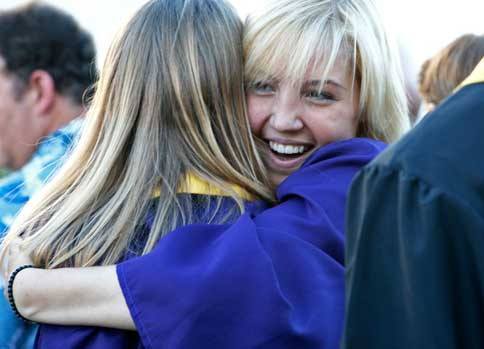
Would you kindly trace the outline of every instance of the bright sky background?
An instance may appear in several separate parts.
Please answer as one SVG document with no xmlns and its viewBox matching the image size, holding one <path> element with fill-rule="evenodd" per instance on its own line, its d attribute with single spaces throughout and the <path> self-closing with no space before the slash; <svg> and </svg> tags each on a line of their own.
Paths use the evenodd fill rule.
<svg viewBox="0 0 484 349">
<path fill-rule="evenodd" d="M 414 62 L 419 66 L 422 62 L 459 35 L 466 33 L 484 34 L 484 0 L 461 0 L 457 1 L 441 0 L 376 0 L 379 4 L 383 15 L 388 27 L 397 35 L 399 39 L 407 48 Z M 102 59 L 114 33 L 129 16 L 146 1 L 142 0 L 47 0 L 47 2 L 65 9 L 74 15 L 84 27 L 93 33 L 98 47 L 99 57 Z M 264 4 L 268 0 L 230 0 L 243 17 Z M 0 0 L 0 9 L 12 7 L 27 2 L 24 0 Z"/>
</svg>

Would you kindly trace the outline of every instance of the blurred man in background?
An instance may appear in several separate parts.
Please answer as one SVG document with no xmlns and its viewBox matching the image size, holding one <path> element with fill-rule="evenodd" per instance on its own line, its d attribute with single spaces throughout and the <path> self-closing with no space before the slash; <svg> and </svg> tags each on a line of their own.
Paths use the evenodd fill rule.
<svg viewBox="0 0 484 349">
<path fill-rule="evenodd" d="M 0 238 L 4 234 L 21 208 L 52 174 L 59 165 L 79 131 L 81 124 L 80 118 L 85 111 L 83 100 L 86 91 L 93 83 L 96 76 L 94 43 L 90 35 L 79 27 L 73 17 L 55 8 L 36 2 L 12 10 L 0 12 L 0 168 L 10 170 L 0 180 Z M 28 326 L 15 318 L 6 299 L 0 296 L 0 348 L 32 348 L 35 328 Z"/>
</svg>

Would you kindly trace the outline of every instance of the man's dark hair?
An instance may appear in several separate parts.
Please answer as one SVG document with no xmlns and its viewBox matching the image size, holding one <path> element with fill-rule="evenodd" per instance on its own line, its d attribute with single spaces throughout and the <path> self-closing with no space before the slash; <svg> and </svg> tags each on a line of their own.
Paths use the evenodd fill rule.
<svg viewBox="0 0 484 349">
<path fill-rule="evenodd" d="M 53 78 L 57 92 L 71 99 L 75 102 L 81 104 L 84 93 L 95 81 L 97 75 L 95 65 L 95 48 L 91 35 L 80 27 L 72 16 L 52 6 L 37 2 L 33 2 L 24 6 L 5 11 L 0 11 L 0 56 L 5 60 L 7 72 L 13 74 L 25 87 L 32 72 L 38 69 L 47 71 Z"/>
</svg>

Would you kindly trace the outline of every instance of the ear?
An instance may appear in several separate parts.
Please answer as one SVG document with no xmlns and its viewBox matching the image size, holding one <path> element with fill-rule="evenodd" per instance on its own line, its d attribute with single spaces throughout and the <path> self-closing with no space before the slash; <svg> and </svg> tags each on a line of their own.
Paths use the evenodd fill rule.
<svg viewBox="0 0 484 349">
<path fill-rule="evenodd" d="M 47 72 L 43 70 L 36 70 L 31 73 L 29 81 L 29 91 L 31 94 L 34 109 L 37 115 L 43 115 L 48 114 L 52 107 L 53 107 L 56 95 L 55 84 L 54 80 L 51 75 Z"/>
</svg>

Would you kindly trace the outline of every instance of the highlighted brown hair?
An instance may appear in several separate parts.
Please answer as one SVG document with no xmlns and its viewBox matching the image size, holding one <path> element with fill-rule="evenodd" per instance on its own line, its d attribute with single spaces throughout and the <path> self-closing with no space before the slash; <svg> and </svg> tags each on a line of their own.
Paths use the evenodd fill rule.
<svg viewBox="0 0 484 349">
<path fill-rule="evenodd" d="M 484 56 L 484 35 L 466 34 L 456 39 L 430 59 L 423 63 L 419 76 L 419 90 L 423 97 L 426 103 L 436 106 L 444 99 L 451 94 L 454 90 L 472 71 L 479 62 Z"/>
</svg>

